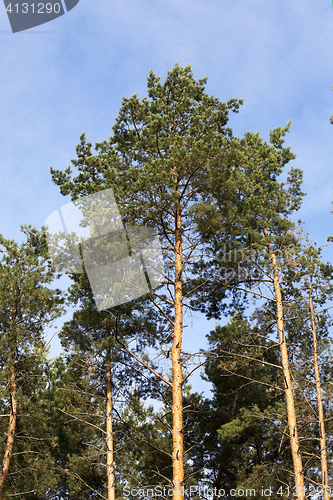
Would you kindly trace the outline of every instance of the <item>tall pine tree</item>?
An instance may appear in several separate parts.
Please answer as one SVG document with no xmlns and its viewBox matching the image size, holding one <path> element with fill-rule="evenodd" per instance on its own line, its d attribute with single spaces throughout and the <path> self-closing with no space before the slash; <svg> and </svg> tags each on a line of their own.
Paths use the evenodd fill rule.
<svg viewBox="0 0 333 500">
<path fill-rule="evenodd" d="M 183 395 L 184 365 L 183 346 L 184 312 L 187 296 L 195 289 L 189 284 L 193 276 L 193 264 L 199 257 L 203 249 L 203 238 L 198 226 L 206 233 L 213 227 L 216 213 L 214 197 L 204 188 L 216 169 L 216 158 L 232 140 L 232 132 L 227 126 L 229 111 L 237 112 L 241 103 L 237 98 L 224 103 L 205 92 L 206 78 L 195 81 L 190 66 L 183 68 L 177 64 L 168 74 L 163 84 L 151 70 L 148 79 L 148 98 L 139 99 L 136 94 L 128 98 L 124 98 L 109 141 L 96 145 L 97 154 L 93 155 L 91 143 L 87 143 L 83 134 L 77 149 L 78 158 L 72 162 L 80 174 L 72 179 L 71 167 L 63 171 L 51 170 L 53 179 L 64 195 L 70 194 L 73 199 L 107 188 L 113 189 L 126 228 L 132 225 L 143 225 L 150 226 L 157 230 L 161 240 L 167 272 L 164 281 L 165 292 L 150 293 L 150 298 L 159 311 L 168 319 L 170 325 L 172 377 L 172 395 L 173 483 L 175 499 L 183 498 L 184 476 L 183 419 Z M 195 208 L 202 214 L 199 223 L 194 215 Z M 173 307 L 173 315 L 166 312 L 169 305 Z"/>
</svg>

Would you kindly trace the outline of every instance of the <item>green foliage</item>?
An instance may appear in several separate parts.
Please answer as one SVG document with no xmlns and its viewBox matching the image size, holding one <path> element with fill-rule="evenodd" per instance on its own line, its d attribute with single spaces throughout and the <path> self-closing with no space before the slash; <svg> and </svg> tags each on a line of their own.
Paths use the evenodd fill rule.
<svg viewBox="0 0 333 500">
<path fill-rule="evenodd" d="M 182 219 L 182 231 L 184 258 L 184 273 L 193 271 L 191 265 L 202 248 L 200 232 L 210 232 L 221 218 L 212 194 L 207 188 L 219 173 L 221 182 L 229 175 L 221 166 L 221 150 L 229 148 L 233 140 L 231 129 L 227 127 L 229 111 L 237 112 L 243 100 L 233 99 L 223 102 L 205 92 L 206 79 L 195 80 L 190 66 L 183 68 L 177 64 L 168 74 L 163 85 L 152 71 L 147 80 L 147 98 L 139 99 L 136 94 L 124 99 L 113 129 L 113 134 L 108 141 L 96 145 L 94 155 L 91 143 L 87 142 L 84 133 L 77 148 L 77 159 L 72 160 L 76 176 L 70 167 L 63 171 L 51 169 L 53 182 L 58 185 L 63 195 L 70 194 L 73 199 L 107 188 L 113 189 L 125 226 L 136 224 L 151 226 L 158 230 L 168 270 L 174 267 L 175 237 L 175 214 L 179 208 Z M 218 194 L 228 194 L 228 186 Z M 171 271 L 168 278 L 173 282 L 173 276 Z"/>
<path fill-rule="evenodd" d="M 151 70 L 147 82 L 147 96 L 140 100 L 136 94 L 123 100 L 109 139 L 92 147 L 83 133 L 76 149 L 77 157 L 65 171 L 51 169 L 53 182 L 73 200 L 112 187 L 126 230 L 135 225 L 155 227 L 160 235 L 166 267 L 165 287 L 134 301 L 106 311 L 97 311 L 86 273 L 73 275 L 68 297 L 78 307 L 71 320 L 65 323 L 60 336 L 65 355 L 47 363 L 44 329 L 61 311 L 61 294 L 47 287 L 55 277 L 47 255 L 45 234 L 25 227 L 27 241 L 21 245 L 1 237 L 0 283 L 0 361 L 1 365 L 0 412 L 7 416 L 10 406 L 8 381 L 11 367 L 15 366 L 19 407 L 15 442 L 6 489 L 7 495 L 29 490 L 21 498 L 89 499 L 106 494 L 105 441 L 106 362 L 111 362 L 112 374 L 116 496 L 124 499 L 123 486 L 169 485 L 172 481 L 172 394 L 123 347 L 127 346 L 152 369 L 160 369 L 158 353 L 168 360 L 173 320 L 176 236 L 176 217 L 181 215 L 183 291 L 192 308 L 219 319 L 228 310 L 234 311 L 230 322 L 209 333 L 210 350 L 206 353 L 205 378 L 213 386 L 211 399 L 192 392 L 186 381 L 186 353 L 182 354 L 186 486 L 198 484 L 223 487 L 229 499 L 231 488 L 256 489 L 256 498 L 262 498 L 261 488 L 292 486 L 292 464 L 280 354 L 276 334 L 276 312 L 272 303 L 272 267 L 268 252 L 269 243 L 277 256 L 296 409 L 302 452 L 306 458 L 303 475 L 320 482 L 317 409 L 313 380 L 312 345 L 308 303 L 310 279 L 313 291 L 329 454 L 332 454 L 331 393 L 332 384 L 330 322 L 327 302 L 332 292 L 332 266 L 321 262 L 319 248 L 306 244 L 293 216 L 302 203 L 302 172 L 292 166 L 286 174 L 286 167 L 296 157 L 284 143 L 290 124 L 272 130 L 268 143 L 252 131 L 237 139 L 227 126 L 230 110 L 237 113 L 243 100 L 232 99 L 225 103 L 205 92 L 206 78 L 195 80 L 190 66 L 183 68 L 176 64 L 163 83 Z M 244 317 L 249 292 L 262 299 L 249 321 Z M 0 447 L 4 446 L 9 417 L 0 417 Z M 160 411 L 144 403 L 147 399 L 164 401 Z M 108 247 L 113 258 L 117 260 L 117 242 Z M 156 354 L 157 363 L 150 363 L 146 348 Z M 100 246 L 100 239 L 95 236 L 93 250 Z M 225 302 L 232 290 L 232 304 Z"/>
<path fill-rule="evenodd" d="M 196 429 L 188 443 L 193 447 L 190 455 L 196 467 L 206 471 L 206 477 L 201 480 L 211 487 L 223 488 L 228 492 L 233 488 L 257 488 L 259 481 L 261 486 L 280 485 L 280 480 L 287 479 L 283 469 L 291 458 L 284 446 L 279 448 L 280 432 L 279 428 L 286 417 L 283 399 L 282 377 L 278 367 L 279 355 L 276 343 L 262 336 L 260 326 L 255 324 L 252 326 L 238 314 L 225 327 L 218 326 L 209 335 L 210 349 L 207 354 L 207 361 L 205 367 L 205 379 L 212 384 L 213 399 L 202 400 L 199 406 L 200 410 L 192 418 L 192 424 Z"/>
<path fill-rule="evenodd" d="M 0 235 L 0 328 L 1 332 L 0 345 L 0 362 L 2 370 L 0 380 L 0 411 L 2 416 L 0 420 L 0 444 L 2 456 L 5 448 L 10 409 L 10 386 L 9 382 L 11 369 L 14 366 L 17 389 L 15 397 L 18 402 L 18 411 L 13 452 L 10 463 L 10 471 L 5 484 L 5 495 L 23 492 L 33 491 L 36 493 L 26 494 L 23 498 L 46 498 L 50 487 L 55 483 L 56 479 L 53 466 L 52 449 L 56 444 L 56 438 L 49 432 L 48 421 L 48 410 L 44 395 L 47 385 L 47 364 L 46 359 L 47 347 L 43 337 L 47 326 L 62 313 L 62 299 L 60 291 L 48 288 L 55 276 L 48 258 L 45 234 L 30 227 L 22 227 L 27 240 L 20 245 Z"/>
<path fill-rule="evenodd" d="M 149 470 L 139 464 L 143 461 L 147 466 L 155 460 L 156 442 L 150 435 L 150 443 L 154 442 L 155 448 L 149 448 L 144 439 L 154 427 L 152 423 L 148 424 L 146 419 L 152 418 L 152 409 L 145 409 L 138 399 L 137 393 L 142 397 L 149 395 L 159 387 L 149 374 L 126 350 L 122 349 L 117 339 L 129 344 L 131 349 L 140 357 L 144 359 L 147 346 L 154 348 L 160 336 L 165 335 L 164 326 L 144 298 L 117 307 L 107 311 L 97 311 L 85 271 L 82 275 L 72 275 L 73 283 L 69 290 L 70 302 L 79 305 L 71 320 L 65 323 L 59 335 L 65 354 L 62 364 L 62 370 L 56 383 L 57 387 L 56 396 L 60 413 L 56 417 L 58 421 L 55 431 L 63 443 L 59 449 L 58 462 L 62 472 L 62 490 L 67 491 L 70 498 L 90 498 L 93 490 L 106 495 L 106 364 L 109 358 L 111 363 L 113 419 L 113 438 L 115 453 L 115 469 L 116 489 L 119 496 L 129 477 L 140 483 L 142 475 L 148 480 Z M 150 452 L 144 453 L 147 446 Z"/>
</svg>

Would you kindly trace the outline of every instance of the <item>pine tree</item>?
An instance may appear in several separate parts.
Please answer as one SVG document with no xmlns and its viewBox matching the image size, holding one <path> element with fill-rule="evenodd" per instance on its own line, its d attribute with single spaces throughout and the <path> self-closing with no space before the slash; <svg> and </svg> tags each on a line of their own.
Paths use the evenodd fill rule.
<svg viewBox="0 0 333 500">
<path fill-rule="evenodd" d="M 3 413 L 1 420 L 2 433 L 1 444 L 3 458 L 0 474 L 0 500 L 5 494 L 24 495 L 27 499 L 29 494 L 35 493 L 41 499 L 54 479 L 51 475 L 47 479 L 48 468 L 52 462 L 49 451 L 53 436 L 48 433 L 47 418 L 43 396 L 47 381 L 45 372 L 47 347 L 43 337 L 46 328 L 62 313 L 62 300 L 59 290 L 53 290 L 48 287 L 54 278 L 54 272 L 48 259 L 45 233 L 41 233 L 30 227 L 22 227 L 26 240 L 20 244 L 0 236 L 0 280 L 1 284 L 0 299 L 0 326 L 1 330 L 0 351 L 0 362 L 2 367 L 1 382 L 1 409 Z"/>
<path fill-rule="evenodd" d="M 291 374 L 284 320 L 283 289 L 281 278 L 281 258 L 291 251 L 298 251 L 298 241 L 295 232 L 295 223 L 290 219 L 293 212 L 299 209 L 303 194 L 301 190 L 302 174 L 300 170 L 291 168 L 285 182 L 279 182 L 277 177 L 283 173 L 283 169 L 295 156 L 284 144 L 284 137 L 289 129 L 289 122 L 286 127 L 274 129 L 270 134 L 270 144 L 264 142 L 258 134 L 248 133 L 241 139 L 232 141 L 229 149 L 222 153 L 224 164 L 229 164 L 233 170 L 231 181 L 238 186 L 238 192 L 234 199 L 234 224 L 228 228 L 233 234 L 238 235 L 239 243 L 246 250 L 252 252 L 259 276 L 243 276 L 248 268 L 248 263 L 240 264 L 240 274 L 226 279 L 221 274 L 224 270 L 223 241 L 219 234 L 212 246 L 211 251 L 213 255 L 210 266 L 205 262 L 203 266 L 216 284 L 208 293 L 210 297 L 208 311 L 213 312 L 220 293 L 221 284 L 239 289 L 256 297 L 265 299 L 274 304 L 274 312 L 279 342 L 284 381 L 291 449 L 292 453 L 296 492 L 298 500 L 303 500 L 305 496 L 302 459 L 300 449 L 293 385 Z M 212 195 L 217 198 L 225 180 L 216 172 L 215 182 L 211 186 Z M 222 212 L 224 207 L 224 201 L 221 196 L 219 202 Z M 266 284 L 268 289 L 267 295 L 263 294 L 262 289 Z M 244 250 L 242 255 L 246 257 Z"/>
<path fill-rule="evenodd" d="M 166 293 L 150 293 L 151 300 L 164 317 L 168 319 L 172 332 L 171 360 L 172 366 L 172 428 L 173 450 L 172 454 L 174 499 L 183 499 L 184 475 L 183 422 L 183 385 L 184 357 L 182 353 L 183 327 L 186 296 L 195 290 L 189 285 L 193 275 L 193 262 L 200 257 L 203 240 L 198 227 L 206 233 L 214 226 L 216 213 L 214 199 L 204 188 L 216 169 L 216 158 L 232 139 L 231 130 L 226 127 L 229 111 L 238 111 L 241 101 L 233 99 L 225 103 L 205 92 L 206 78 L 195 81 L 190 66 L 183 68 L 177 64 L 168 74 L 164 83 L 151 71 L 148 78 L 148 98 L 139 99 L 136 95 L 124 99 L 110 139 L 96 146 L 97 154 L 93 156 L 91 143 L 87 143 L 83 134 L 77 149 L 78 158 L 72 162 L 79 172 L 78 176 L 73 178 L 70 167 L 63 172 L 51 170 L 54 182 L 59 185 L 63 195 L 70 194 L 73 199 L 107 188 L 113 189 L 126 228 L 135 225 L 152 226 L 159 234 L 168 271 L 164 281 Z M 164 306 L 173 308 L 173 315 L 168 314 Z M 195 212 L 201 214 L 199 223 Z"/>
<path fill-rule="evenodd" d="M 293 255 L 294 266 L 290 268 L 285 280 L 293 283 L 292 290 L 288 293 L 295 298 L 295 303 L 289 306 L 291 310 L 288 314 L 286 325 L 289 339 L 293 345 L 292 350 L 294 355 L 300 354 L 298 363 L 302 366 L 299 385 L 309 413 L 309 407 L 312 414 L 309 420 L 310 432 L 314 438 L 312 442 L 312 450 L 309 450 L 307 464 L 316 472 L 321 468 L 321 483 L 324 500 L 329 499 L 329 479 L 326 436 L 326 425 L 329 420 L 329 408 L 325 395 L 327 388 L 327 378 L 330 372 L 329 364 L 331 343 L 329 337 L 329 328 L 332 324 L 332 320 L 329 314 L 330 307 L 328 303 L 332 293 L 332 287 L 333 267 L 320 260 L 321 249 L 305 240 L 300 252 Z M 317 458 L 319 454 L 320 458 L 319 463 Z"/>
</svg>

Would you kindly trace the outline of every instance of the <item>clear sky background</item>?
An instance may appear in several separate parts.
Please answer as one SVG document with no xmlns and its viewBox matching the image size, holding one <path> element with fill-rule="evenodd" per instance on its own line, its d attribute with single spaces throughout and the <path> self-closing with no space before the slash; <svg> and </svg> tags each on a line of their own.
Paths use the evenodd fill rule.
<svg viewBox="0 0 333 500">
<path fill-rule="evenodd" d="M 294 165 L 304 170 L 304 191 L 308 194 L 297 217 L 305 221 L 309 234 L 320 244 L 325 243 L 327 235 L 333 235 L 332 195 L 333 127 L 328 120 L 333 111 L 333 12 L 331 0 L 231 0 L 80 0 L 79 4 L 69 13 L 49 23 L 24 32 L 12 34 L 4 6 L 0 2 L 0 158 L 1 180 L 0 184 L 1 232 L 7 238 L 20 239 L 19 225 L 26 223 L 40 228 L 49 214 L 67 201 L 51 181 L 49 168 L 65 169 L 75 155 L 75 147 L 83 130 L 92 143 L 101 141 L 109 136 L 123 98 L 137 92 L 139 97 L 146 96 L 146 81 L 150 68 L 164 80 L 166 73 L 177 62 L 183 66 L 191 63 L 196 79 L 208 76 L 207 91 L 224 101 L 234 97 L 245 98 L 238 115 L 231 114 L 230 125 L 239 136 L 250 129 L 268 140 L 269 130 L 292 120 L 291 129 L 286 142 L 297 155 Z M 202 338 L 209 328 L 202 318 L 187 329 L 185 341 L 199 346 Z M 333 246 L 325 250 L 325 259 L 332 261 Z M 56 340 L 53 345 L 54 354 L 58 349 Z"/>
</svg>

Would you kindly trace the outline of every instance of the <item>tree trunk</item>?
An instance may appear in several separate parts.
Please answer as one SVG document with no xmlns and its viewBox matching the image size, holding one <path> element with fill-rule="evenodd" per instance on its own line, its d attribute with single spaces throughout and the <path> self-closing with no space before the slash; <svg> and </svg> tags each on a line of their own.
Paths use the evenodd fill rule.
<svg viewBox="0 0 333 500">
<path fill-rule="evenodd" d="M 177 207 L 175 215 L 175 281 L 174 288 L 175 292 L 174 299 L 175 320 L 173 342 L 171 353 L 173 378 L 172 379 L 172 384 L 173 404 L 172 408 L 173 426 L 172 434 L 173 442 L 173 453 L 172 457 L 173 469 L 173 485 L 174 491 L 173 496 L 174 500 L 183 500 L 183 486 L 184 474 L 183 451 L 183 418 L 182 395 L 182 371 L 181 358 L 182 336 L 183 323 L 182 268 L 182 249 L 181 216 L 180 209 Z"/>
<path fill-rule="evenodd" d="M 295 493 L 298 500 L 304 500 L 305 496 L 303 472 L 302 459 L 300 450 L 298 433 L 294 399 L 292 382 L 289 365 L 288 352 L 284 328 L 283 306 L 276 255 L 270 243 L 267 246 L 273 268 L 273 278 L 276 301 L 277 323 L 280 347 L 282 367 L 283 371 L 288 423 L 292 456 L 293 462 L 295 481 Z M 268 232 L 266 228 L 264 231 L 265 236 L 268 237 Z"/>
<path fill-rule="evenodd" d="M 9 467 L 14 443 L 15 432 L 17 416 L 17 409 L 16 386 L 16 376 L 14 363 L 10 368 L 10 387 L 11 405 L 9 422 L 8 433 L 7 437 L 2 465 L 0 473 L 0 500 L 3 500 L 4 488 L 6 479 L 9 471 Z"/>
<path fill-rule="evenodd" d="M 107 477 L 108 491 L 107 500 L 115 500 L 115 487 L 114 464 L 114 455 L 113 434 L 113 430 L 112 411 L 113 407 L 112 394 L 111 369 L 111 350 L 109 347 L 107 351 L 106 370 L 106 429 L 107 433 L 106 437 L 107 445 Z"/>
<path fill-rule="evenodd" d="M 316 390 L 318 409 L 320 439 L 321 460 L 322 478 L 323 500 L 329 500 L 328 479 L 327 454 L 326 451 L 326 441 L 325 430 L 324 415 L 322 399 L 319 367 L 318 354 L 318 348 L 316 331 L 315 318 L 312 297 L 312 277 L 311 275 L 309 287 L 309 305 L 311 321 L 311 327 L 313 339 L 314 361 L 314 366 Z"/>
</svg>

